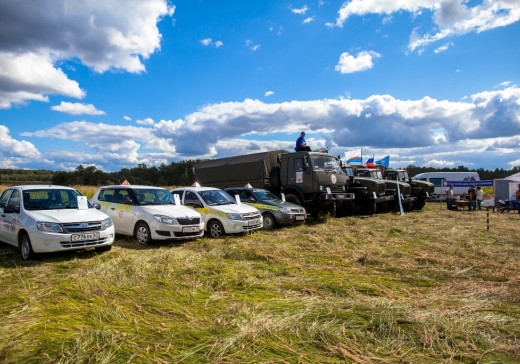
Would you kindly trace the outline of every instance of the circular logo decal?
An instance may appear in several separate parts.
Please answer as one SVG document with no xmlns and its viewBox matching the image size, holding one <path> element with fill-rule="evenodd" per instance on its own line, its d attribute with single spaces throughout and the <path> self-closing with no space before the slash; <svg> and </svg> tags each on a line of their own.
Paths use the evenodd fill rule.
<svg viewBox="0 0 520 364">
<path fill-rule="evenodd" d="M 123 213 L 124 215 L 123 211 L 119 211 L 119 218 L 123 218 Z"/>
<path fill-rule="evenodd" d="M 15 231 L 17 222 L 16 219 L 13 219 L 11 223 L 11 230 L 14 231 Z"/>
<path fill-rule="evenodd" d="M 337 178 L 335 174 L 331 174 L 331 182 L 332 184 L 336 184 L 337 180 Z"/>
</svg>

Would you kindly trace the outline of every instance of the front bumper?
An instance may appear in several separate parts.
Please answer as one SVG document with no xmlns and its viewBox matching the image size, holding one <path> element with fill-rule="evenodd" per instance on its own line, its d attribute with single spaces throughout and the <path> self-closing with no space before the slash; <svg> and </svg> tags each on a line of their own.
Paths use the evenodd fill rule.
<svg viewBox="0 0 520 364">
<path fill-rule="evenodd" d="M 149 225 L 150 227 L 152 240 L 175 240 L 194 239 L 202 237 L 204 234 L 204 223 L 202 219 L 201 219 L 199 224 L 187 225 L 171 225 L 160 223 L 155 221 Z"/>
<path fill-rule="evenodd" d="M 232 234 L 243 233 L 247 231 L 255 230 L 263 228 L 263 219 L 260 215 L 259 223 L 253 224 L 251 220 L 237 220 L 223 219 L 219 219 L 223 226 L 226 234 Z"/>
<path fill-rule="evenodd" d="M 95 233 L 99 232 L 99 238 L 90 238 L 75 240 L 73 240 L 73 236 L 82 235 L 78 234 L 45 232 L 34 229 L 29 231 L 29 236 L 34 253 L 41 253 L 54 252 L 68 250 L 74 250 L 112 245 L 115 238 L 115 231 L 113 225 L 109 228 L 101 231 L 92 231 Z"/>
</svg>

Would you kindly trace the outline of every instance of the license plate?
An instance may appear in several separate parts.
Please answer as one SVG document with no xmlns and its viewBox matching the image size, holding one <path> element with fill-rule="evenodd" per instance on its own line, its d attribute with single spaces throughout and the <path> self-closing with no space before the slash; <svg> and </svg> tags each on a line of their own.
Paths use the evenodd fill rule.
<svg viewBox="0 0 520 364">
<path fill-rule="evenodd" d="M 248 222 L 248 226 L 250 226 L 259 225 L 260 223 L 260 219 L 253 219 L 255 220 L 251 220 Z"/>
<path fill-rule="evenodd" d="M 305 217 L 302 215 L 300 216 L 296 216 L 295 219 L 298 220 L 304 220 Z"/>
<path fill-rule="evenodd" d="M 71 236 L 71 240 L 74 242 L 79 241 L 92 240 L 99 239 L 100 233 L 98 232 L 94 232 L 92 233 L 74 234 Z"/>
<path fill-rule="evenodd" d="M 194 232 L 198 232 L 199 230 L 199 228 L 197 227 L 183 227 L 182 231 L 183 233 Z"/>
</svg>

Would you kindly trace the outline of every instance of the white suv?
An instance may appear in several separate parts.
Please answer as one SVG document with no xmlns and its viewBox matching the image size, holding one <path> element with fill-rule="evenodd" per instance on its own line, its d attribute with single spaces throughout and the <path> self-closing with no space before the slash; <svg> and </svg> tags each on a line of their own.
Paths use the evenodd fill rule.
<svg viewBox="0 0 520 364">
<path fill-rule="evenodd" d="M 0 240 L 19 248 L 23 260 L 35 259 L 39 253 L 81 249 L 90 247 L 94 247 L 98 251 L 106 251 L 110 250 L 115 237 L 115 233 L 112 220 L 105 214 L 94 208 L 81 193 L 70 187 L 46 185 L 30 185 L 26 186 L 13 186 L 4 190 L 0 196 Z"/>
<path fill-rule="evenodd" d="M 132 236 L 141 244 L 148 244 L 155 240 L 170 240 L 195 239 L 204 236 L 204 222 L 199 213 L 180 204 L 176 205 L 173 195 L 163 188 L 149 186 L 129 185 L 113 185 L 102 187 L 96 192 L 91 200 L 92 203 L 99 203 L 101 210 L 111 217 L 114 222 L 116 233 Z"/>
<path fill-rule="evenodd" d="M 263 226 L 263 220 L 262 216 L 257 209 L 245 204 L 237 204 L 233 198 L 226 192 L 217 188 L 205 187 L 186 187 L 175 189 L 170 191 L 173 195 L 178 194 L 183 204 L 191 207 L 203 215 L 206 226 L 206 230 L 212 238 L 218 238 L 225 234 L 231 234 L 242 233 L 251 230 L 261 229 Z"/>
</svg>

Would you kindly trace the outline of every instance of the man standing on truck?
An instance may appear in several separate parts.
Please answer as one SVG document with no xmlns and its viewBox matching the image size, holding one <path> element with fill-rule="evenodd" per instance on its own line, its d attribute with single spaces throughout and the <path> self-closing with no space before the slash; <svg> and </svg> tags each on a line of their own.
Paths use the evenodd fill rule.
<svg viewBox="0 0 520 364">
<path fill-rule="evenodd" d="M 309 147 L 306 145 L 305 136 L 306 135 L 304 131 L 302 131 L 299 138 L 297 139 L 296 144 L 295 150 L 296 152 L 303 151 L 311 151 L 310 147 Z"/>
</svg>

